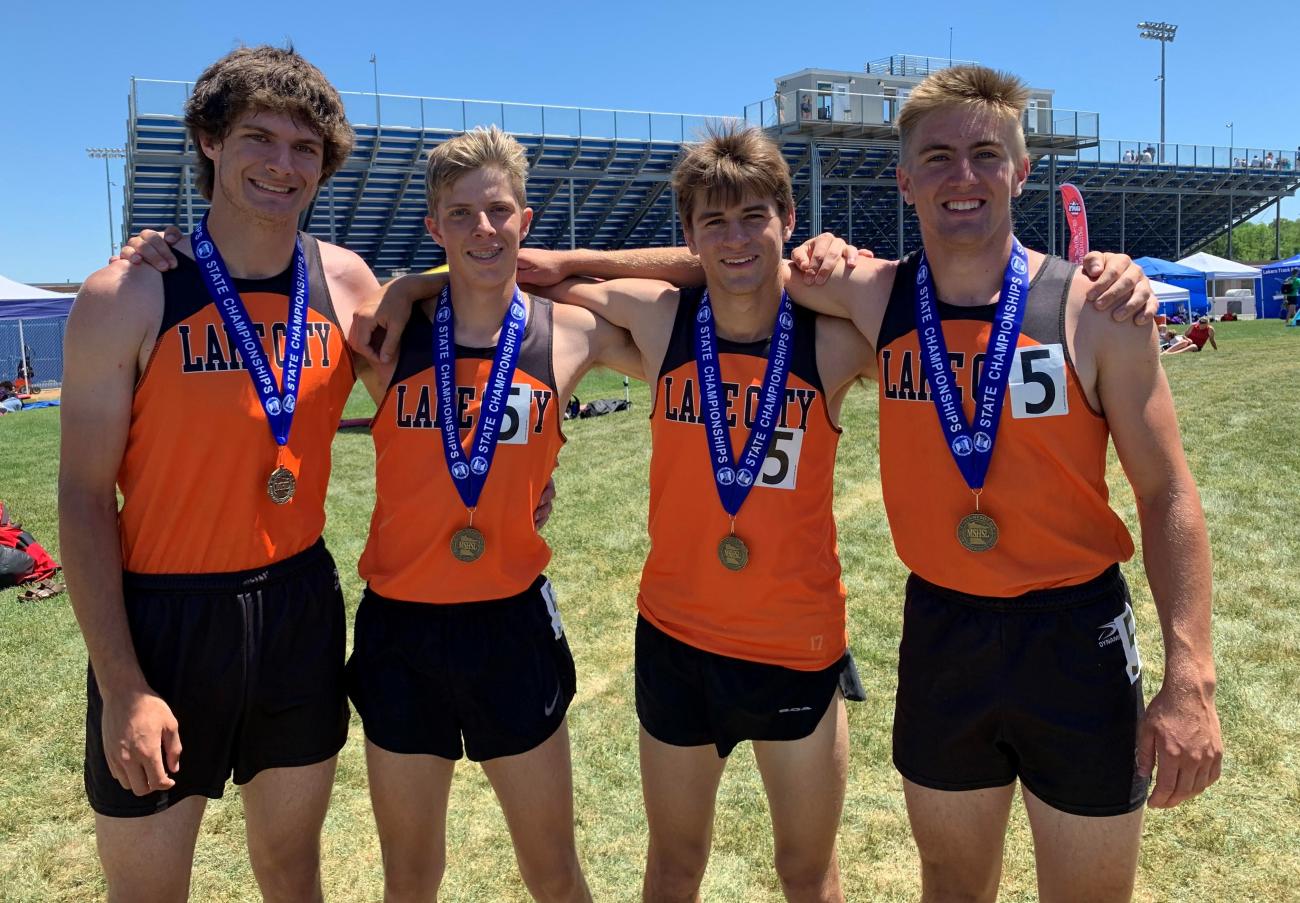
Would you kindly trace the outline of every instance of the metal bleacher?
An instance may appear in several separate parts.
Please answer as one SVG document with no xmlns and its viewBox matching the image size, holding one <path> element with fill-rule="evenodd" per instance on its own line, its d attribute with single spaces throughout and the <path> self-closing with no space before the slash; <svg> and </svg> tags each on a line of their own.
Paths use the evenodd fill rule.
<svg viewBox="0 0 1300 903">
<path fill-rule="evenodd" d="M 430 148 L 467 128 L 494 123 L 515 135 L 526 148 L 531 166 L 527 197 L 535 218 L 528 242 L 531 246 L 611 248 L 668 245 L 681 242 L 669 179 L 682 145 L 714 117 L 345 92 L 344 99 L 358 138 L 352 156 L 321 190 L 307 217 L 307 230 L 359 253 L 382 276 L 441 264 L 442 252 L 425 232 L 424 166 Z M 1295 150 L 1274 152 L 1288 169 L 1245 165 L 1267 150 L 1167 144 L 1158 150 L 1146 142 L 1099 139 L 1096 113 L 1040 109 L 1026 128 L 1033 168 L 1023 195 L 1015 203 L 1017 232 L 1031 246 L 1060 251 L 1065 239 L 1056 185 L 1069 181 L 1080 187 L 1087 203 L 1092 247 L 1174 259 L 1192 252 L 1300 188 Z M 824 119 L 784 122 L 767 101 L 746 107 L 743 119 L 764 128 L 779 142 L 793 172 L 798 219 L 794 243 L 822 229 L 834 231 L 882 256 L 895 256 L 920 246 L 915 217 L 900 203 L 895 185 L 898 146 L 889 123 L 855 123 Z M 190 84 L 133 79 L 129 99 L 124 235 L 171 223 L 190 229 L 208 206 L 193 185 L 194 147 L 187 141 L 180 112 Z M 1149 162 L 1138 162 L 1147 148 L 1157 150 Z"/>
</svg>

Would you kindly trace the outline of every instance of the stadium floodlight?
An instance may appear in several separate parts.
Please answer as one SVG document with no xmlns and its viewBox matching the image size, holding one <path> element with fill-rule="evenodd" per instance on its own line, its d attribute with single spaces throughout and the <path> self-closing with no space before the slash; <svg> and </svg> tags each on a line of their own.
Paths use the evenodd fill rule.
<svg viewBox="0 0 1300 903">
<path fill-rule="evenodd" d="M 109 169 L 109 159 L 124 159 L 126 155 L 124 148 L 102 147 L 85 148 L 89 158 L 103 158 L 105 167 L 106 192 L 108 208 L 108 222 L 110 241 L 110 260 L 116 252 L 117 248 L 114 235 L 111 194 L 111 184 Z"/>
<path fill-rule="evenodd" d="M 1159 41 L 1161 46 L 1160 99 L 1160 147 L 1158 159 L 1163 162 L 1164 156 L 1165 134 L 1165 45 L 1174 41 L 1178 25 L 1165 22 L 1141 21 L 1137 26 L 1140 30 L 1140 38 Z"/>
</svg>

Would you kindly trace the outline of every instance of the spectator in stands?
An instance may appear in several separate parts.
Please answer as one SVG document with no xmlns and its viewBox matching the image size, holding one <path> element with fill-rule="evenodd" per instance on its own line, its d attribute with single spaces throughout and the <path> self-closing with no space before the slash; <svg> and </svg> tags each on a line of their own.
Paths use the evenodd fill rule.
<svg viewBox="0 0 1300 903">
<path fill-rule="evenodd" d="M 1141 153 L 1140 163 L 1150 163 L 1154 162 L 1154 148 L 1149 145 Z"/>
<path fill-rule="evenodd" d="M 803 92 L 800 103 L 800 114 L 802 119 L 807 120 L 812 119 L 812 100 L 811 95 Z"/>
<path fill-rule="evenodd" d="M 1125 151 L 1123 158 L 1123 162 L 1128 163 L 1133 163 L 1137 162 L 1136 152 L 1132 149 L 1129 149 Z"/>
<path fill-rule="evenodd" d="M 1266 153 L 1264 160 L 1264 168 L 1269 169 L 1274 169 L 1276 166 L 1274 155 L 1271 151 Z"/>
<path fill-rule="evenodd" d="M 774 93 L 774 103 L 776 114 L 776 120 L 779 125 L 784 121 L 783 97 L 778 86 Z"/>
<path fill-rule="evenodd" d="M 1209 325 L 1209 316 L 1201 316 L 1196 323 L 1191 326 L 1183 336 L 1176 338 L 1163 354 L 1175 354 L 1190 351 L 1201 351 L 1207 341 L 1217 352 L 1217 343 L 1214 336 L 1215 332 L 1213 327 Z"/>
<path fill-rule="evenodd" d="M 1262 168 L 1262 163 L 1261 159 L 1257 153 L 1251 160 L 1250 168 Z"/>
</svg>

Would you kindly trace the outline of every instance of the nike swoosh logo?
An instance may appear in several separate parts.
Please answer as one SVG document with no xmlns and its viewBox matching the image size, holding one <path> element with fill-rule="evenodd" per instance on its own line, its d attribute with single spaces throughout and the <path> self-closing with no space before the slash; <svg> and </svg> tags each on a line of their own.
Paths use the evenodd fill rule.
<svg viewBox="0 0 1300 903">
<path fill-rule="evenodd" d="M 549 704 L 544 707 L 544 716 L 549 717 L 554 711 L 558 703 L 560 696 L 560 689 L 558 685 L 557 686 L 554 697 Z"/>
</svg>

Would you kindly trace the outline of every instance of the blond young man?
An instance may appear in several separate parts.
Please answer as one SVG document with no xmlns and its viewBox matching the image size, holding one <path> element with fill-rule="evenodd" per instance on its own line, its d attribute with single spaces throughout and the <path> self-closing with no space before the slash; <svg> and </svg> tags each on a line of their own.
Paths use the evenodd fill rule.
<svg viewBox="0 0 1300 903">
<path fill-rule="evenodd" d="M 429 278 L 438 293 L 411 312 L 393 360 L 376 364 L 371 392 L 378 408 L 372 427 L 377 457 L 376 507 L 360 571 L 368 586 L 358 612 L 348 689 L 365 726 L 369 783 L 384 857 L 385 899 L 391 903 L 435 899 L 444 870 L 447 808 L 455 761 L 465 754 L 480 762 L 500 801 L 525 884 L 537 901 L 590 901 L 575 847 L 567 709 L 575 691 L 574 667 L 552 586 L 543 573 L 551 552 L 534 525 L 534 503 L 549 481 L 564 439 L 560 426 L 564 404 L 588 369 L 601 364 L 638 377 L 642 366 L 624 331 L 583 309 L 522 294 L 515 281 L 516 258 L 533 216 L 525 201 L 526 155 L 517 141 L 494 128 L 469 132 L 439 145 L 430 156 L 426 177 L 429 233 L 447 253 L 448 275 Z"/>
<path fill-rule="evenodd" d="M 169 273 L 116 261 L 87 279 L 68 322 L 59 496 L 61 540 L 71 597 L 89 652 L 86 782 L 110 901 L 175 901 L 187 897 L 195 842 L 207 798 L 220 798 L 232 773 L 243 798 L 250 859 L 264 900 L 320 900 L 319 837 L 348 720 L 343 678 L 344 608 L 333 563 L 320 539 L 333 433 L 355 377 L 343 337 L 357 302 L 378 286 L 363 262 L 350 252 L 297 233 L 297 221 L 318 187 L 348 156 L 353 140 L 339 96 L 320 72 L 292 51 L 260 46 L 233 51 L 202 73 L 186 106 L 186 124 L 199 151 L 199 186 L 212 205 L 198 240 L 185 239 Z"/>
</svg>

